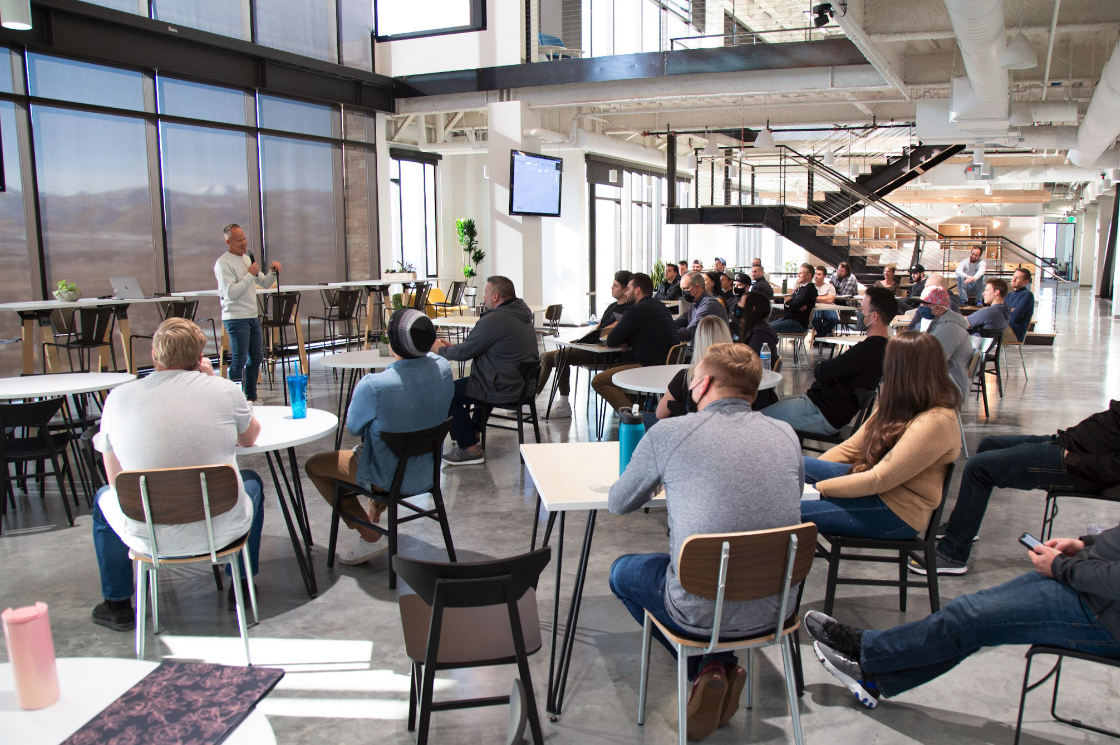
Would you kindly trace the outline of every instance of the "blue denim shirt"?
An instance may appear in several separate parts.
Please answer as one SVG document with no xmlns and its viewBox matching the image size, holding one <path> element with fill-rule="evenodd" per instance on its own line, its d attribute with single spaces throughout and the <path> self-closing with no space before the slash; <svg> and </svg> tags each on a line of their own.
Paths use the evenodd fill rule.
<svg viewBox="0 0 1120 745">
<path fill-rule="evenodd" d="M 1029 287 L 1025 287 L 1010 292 L 1006 299 L 1006 304 L 1011 311 L 1008 325 L 1012 327 L 1019 341 L 1023 341 L 1027 332 L 1034 311 L 1035 299 Z"/>
<path fill-rule="evenodd" d="M 440 424 L 447 419 L 454 389 L 451 368 L 447 360 L 429 353 L 423 358 L 399 360 L 389 365 L 383 372 L 366 375 L 356 386 L 347 414 L 347 427 L 352 434 L 365 438 L 358 465 L 357 480 L 363 486 L 372 485 L 386 491 L 390 489 L 399 459 L 380 438 L 380 432 L 410 432 L 428 429 Z M 407 495 L 424 493 L 432 488 L 432 457 L 426 456 L 413 459 L 409 464 L 402 486 L 402 493 Z"/>
</svg>

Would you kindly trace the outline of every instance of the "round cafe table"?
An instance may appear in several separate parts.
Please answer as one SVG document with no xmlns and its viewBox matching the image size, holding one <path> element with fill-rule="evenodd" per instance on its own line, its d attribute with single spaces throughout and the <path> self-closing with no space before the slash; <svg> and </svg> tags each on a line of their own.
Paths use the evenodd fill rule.
<svg viewBox="0 0 1120 745">
<path fill-rule="evenodd" d="M 0 734 L 0 740 L 7 745 L 55 745 L 61 743 L 157 667 L 156 662 L 114 658 L 59 658 L 57 664 L 61 693 L 60 699 L 49 707 L 31 711 L 21 710 L 16 699 L 14 681 L 10 663 L 0 663 Z M 275 745 L 275 736 L 267 718 L 255 708 L 222 742 L 232 745 Z"/>
<path fill-rule="evenodd" d="M 387 353 L 383 354 L 376 350 L 364 350 L 326 355 L 316 361 L 317 366 L 329 369 L 345 371 L 340 380 L 337 415 L 338 423 L 336 428 L 335 449 L 340 450 L 345 426 L 346 414 L 353 395 L 354 389 L 364 370 L 376 371 L 384 370 L 396 360 Z"/>
<path fill-rule="evenodd" d="M 73 372 L 44 375 L 33 375 L 0 379 L 0 400 L 11 400 L 33 398 L 47 398 L 88 393 L 109 390 L 136 379 L 135 375 L 128 373 L 102 372 Z"/>
<path fill-rule="evenodd" d="M 323 438 L 336 428 L 339 420 L 333 413 L 308 407 L 305 418 L 294 420 L 290 406 L 254 406 L 252 412 L 262 427 L 256 442 L 252 447 L 237 447 L 237 455 L 265 454 L 299 567 L 309 596 L 316 597 L 318 592 L 311 559 L 312 540 L 295 447 Z M 286 471 L 281 452 L 287 450 L 291 477 Z M 293 523 L 291 512 L 295 514 L 296 523 Z"/>
<path fill-rule="evenodd" d="M 690 368 L 686 363 L 676 365 L 660 365 L 629 369 L 615 374 L 613 378 L 614 385 L 629 391 L 644 393 L 664 393 L 669 383 L 678 372 Z M 781 374 L 773 371 L 763 371 L 762 380 L 758 390 L 774 389 L 782 380 Z"/>
</svg>

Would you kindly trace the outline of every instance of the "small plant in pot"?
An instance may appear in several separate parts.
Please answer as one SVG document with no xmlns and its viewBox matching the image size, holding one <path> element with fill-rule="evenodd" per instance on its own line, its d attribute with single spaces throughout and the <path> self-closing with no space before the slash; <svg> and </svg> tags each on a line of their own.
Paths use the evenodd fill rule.
<svg viewBox="0 0 1120 745">
<path fill-rule="evenodd" d="M 391 305 L 394 311 L 403 308 L 403 293 L 394 293 L 391 297 Z M 383 338 L 387 341 L 387 335 Z"/>
<path fill-rule="evenodd" d="M 73 302 L 82 296 L 82 291 L 73 283 L 67 280 L 60 280 L 56 289 L 53 293 L 56 299 L 65 302 Z"/>
</svg>

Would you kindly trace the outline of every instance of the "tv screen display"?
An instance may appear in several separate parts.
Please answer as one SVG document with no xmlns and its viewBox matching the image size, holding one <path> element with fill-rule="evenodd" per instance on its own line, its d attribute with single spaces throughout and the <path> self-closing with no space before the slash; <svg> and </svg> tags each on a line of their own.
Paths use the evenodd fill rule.
<svg viewBox="0 0 1120 745">
<path fill-rule="evenodd" d="M 562 165 L 562 159 L 521 151 L 512 151 L 511 156 L 510 215 L 550 216 L 555 217 L 560 216 L 560 208 Z"/>
</svg>

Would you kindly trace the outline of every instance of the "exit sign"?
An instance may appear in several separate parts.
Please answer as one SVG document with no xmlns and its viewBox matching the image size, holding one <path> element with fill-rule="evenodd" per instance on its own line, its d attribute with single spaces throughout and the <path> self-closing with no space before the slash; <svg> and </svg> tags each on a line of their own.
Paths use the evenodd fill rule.
<svg viewBox="0 0 1120 745">
<path fill-rule="evenodd" d="M 1070 215 L 1066 217 L 1066 222 L 1069 223 L 1074 223 L 1077 221 L 1076 220 L 1075 216 L 1071 215 Z"/>
</svg>

